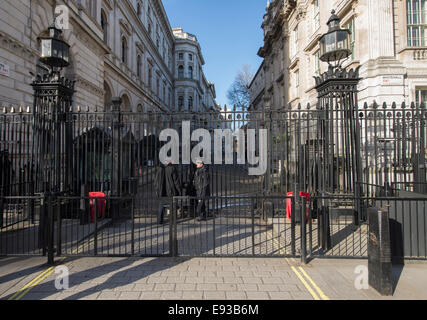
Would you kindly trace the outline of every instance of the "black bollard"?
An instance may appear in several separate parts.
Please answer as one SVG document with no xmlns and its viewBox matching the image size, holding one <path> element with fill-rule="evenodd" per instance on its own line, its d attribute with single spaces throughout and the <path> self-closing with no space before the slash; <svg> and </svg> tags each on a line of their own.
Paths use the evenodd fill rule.
<svg viewBox="0 0 427 320">
<path fill-rule="evenodd" d="M 369 231 L 368 248 L 368 259 L 369 281 L 369 285 L 376 290 L 383 296 L 389 296 L 393 295 L 392 274 L 391 247 L 390 236 L 389 213 L 385 209 L 369 208 L 368 211 Z"/>
</svg>

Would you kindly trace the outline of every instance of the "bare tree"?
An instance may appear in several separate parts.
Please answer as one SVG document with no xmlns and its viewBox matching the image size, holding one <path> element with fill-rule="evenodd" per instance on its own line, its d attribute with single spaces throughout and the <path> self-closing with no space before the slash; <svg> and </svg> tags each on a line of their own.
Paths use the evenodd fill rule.
<svg viewBox="0 0 427 320">
<path fill-rule="evenodd" d="M 250 97 L 249 86 L 252 80 L 254 75 L 251 69 L 251 65 L 243 65 L 241 69 L 237 74 L 234 81 L 227 92 L 227 99 L 231 105 L 236 105 L 237 108 L 241 110 L 245 110 L 249 107 L 250 103 Z"/>
</svg>

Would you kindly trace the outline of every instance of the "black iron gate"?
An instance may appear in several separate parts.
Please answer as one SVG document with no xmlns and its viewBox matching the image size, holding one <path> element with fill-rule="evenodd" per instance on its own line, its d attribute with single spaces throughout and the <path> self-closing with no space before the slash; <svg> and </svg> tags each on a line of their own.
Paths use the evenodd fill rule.
<svg viewBox="0 0 427 320">
<path fill-rule="evenodd" d="M 235 110 L 194 114 L 190 113 L 143 113 L 121 112 L 119 99 L 112 111 L 65 110 L 57 115 L 49 111 L 3 109 L 0 115 L 0 143 L 2 167 L 0 209 L 1 214 L 0 255 L 26 255 L 31 254 L 109 256 L 290 256 L 305 259 L 312 257 L 367 257 L 367 226 L 365 217 L 366 208 L 382 198 L 381 206 L 390 205 L 393 210 L 404 210 L 398 202 L 403 191 L 417 194 L 412 200 L 410 216 L 399 218 L 400 212 L 394 213 L 404 232 L 406 257 L 426 258 L 425 203 L 422 197 L 425 192 L 426 110 L 420 106 L 362 107 L 352 118 L 350 126 L 348 113 L 331 104 L 329 108 L 298 107 L 278 111 L 246 112 Z M 234 138 L 231 148 L 231 162 L 225 163 L 227 152 L 225 143 L 221 148 L 222 164 L 208 164 L 212 193 L 205 199 L 208 215 L 207 221 L 198 221 L 194 209 L 198 199 L 190 192 L 183 197 L 158 198 L 153 187 L 158 167 L 158 155 L 165 142 L 160 141 L 161 132 L 167 128 L 176 130 L 180 139 L 179 146 L 182 153 L 183 125 L 185 121 L 190 122 L 190 132 L 203 128 L 213 137 L 216 130 L 240 131 L 240 143 Z M 260 131 L 266 130 L 267 152 L 265 174 L 249 175 L 248 153 L 249 129 L 255 132 L 255 156 L 260 157 Z M 184 189 L 188 167 L 180 159 L 175 165 Z M 165 212 L 164 224 L 158 224 L 158 212 L 161 201 Z M 356 151 L 362 160 L 356 169 L 354 157 Z M 350 127 L 357 130 L 353 137 L 347 134 Z M 417 231 L 417 240 L 410 234 L 415 227 Z M 239 150 L 246 155 L 238 157 Z"/>
</svg>

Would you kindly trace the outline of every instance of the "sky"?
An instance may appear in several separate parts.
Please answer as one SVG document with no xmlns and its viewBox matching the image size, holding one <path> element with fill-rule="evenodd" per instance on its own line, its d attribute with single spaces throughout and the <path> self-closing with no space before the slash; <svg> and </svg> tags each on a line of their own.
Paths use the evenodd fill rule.
<svg viewBox="0 0 427 320">
<path fill-rule="evenodd" d="M 192 33 L 196 36 L 200 44 L 205 61 L 204 72 L 207 80 L 215 83 L 218 104 L 222 106 L 229 105 L 226 94 L 236 75 L 245 63 L 250 65 L 254 74 L 258 69 L 263 60 L 257 56 L 258 49 L 263 46 L 263 32 L 261 28 L 267 0 L 162 0 L 172 28 L 177 27 L 182 27 L 184 32 Z"/>
</svg>

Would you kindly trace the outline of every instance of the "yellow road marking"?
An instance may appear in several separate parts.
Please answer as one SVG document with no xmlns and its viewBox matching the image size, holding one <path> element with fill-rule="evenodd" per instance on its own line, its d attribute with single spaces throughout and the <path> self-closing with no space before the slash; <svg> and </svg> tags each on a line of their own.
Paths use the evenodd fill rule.
<svg viewBox="0 0 427 320">
<path fill-rule="evenodd" d="M 50 267 L 50 268 L 46 270 L 22 288 L 18 291 L 11 297 L 7 300 L 12 300 L 17 296 L 23 291 L 32 285 L 39 279 L 52 270 L 55 267 Z"/>
<path fill-rule="evenodd" d="M 50 270 L 49 272 L 39 279 L 24 291 L 16 300 L 19 300 L 28 293 L 31 289 L 50 276 L 55 270 L 53 269 L 54 270 Z"/>
<path fill-rule="evenodd" d="M 307 273 L 302 267 L 299 267 L 300 270 L 303 274 L 309 281 L 311 284 L 316 290 L 320 297 L 324 300 L 330 300 L 328 296 L 324 293 L 314 281 Z"/>
<path fill-rule="evenodd" d="M 85 245 L 87 245 L 88 249 L 89 249 L 91 244 L 95 242 L 94 241 L 95 237 L 93 235 L 86 244 L 84 240 L 80 246 L 79 246 L 73 250 L 71 254 L 73 254 L 73 255 L 78 253 L 84 249 Z M 101 231 L 97 236 L 99 242 L 99 237 L 104 234 L 104 231 Z"/>
<path fill-rule="evenodd" d="M 296 269 L 294 266 L 291 266 L 291 268 L 303 284 L 313 297 L 316 300 L 320 300 L 320 299 L 314 291 L 304 279 L 301 275 Z"/>
<path fill-rule="evenodd" d="M 295 267 L 291 265 L 291 261 L 287 258 L 285 258 L 285 259 L 291 267 L 291 268 L 315 300 L 330 300 L 330 299 L 320 288 L 314 281 L 300 265 L 299 269 L 303 275 L 300 274 Z M 271 235 L 273 240 L 278 246 L 279 248 L 279 252 L 282 254 L 287 255 L 286 248 L 281 248 L 279 242 L 274 235 L 274 230 L 270 230 Z M 313 288 L 306 282 L 303 276 L 304 275 L 311 284 Z M 294 265 L 296 262 L 294 258 L 292 258 L 293 262 Z"/>
</svg>

